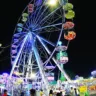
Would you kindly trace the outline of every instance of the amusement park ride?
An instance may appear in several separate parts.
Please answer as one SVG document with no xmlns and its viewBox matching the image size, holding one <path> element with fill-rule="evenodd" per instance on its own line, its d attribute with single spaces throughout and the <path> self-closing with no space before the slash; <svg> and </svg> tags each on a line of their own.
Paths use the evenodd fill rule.
<svg viewBox="0 0 96 96">
<path fill-rule="evenodd" d="M 71 80 L 71 78 L 69 77 L 64 69 L 64 65 L 68 62 L 69 58 L 68 57 L 67 51 L 70 41 L 72 40 L 76 37 L 76 33 L 74 31 L 74 27 L 73 18 L 75 17 L 75 13 L 73 10 L 73 5 L 66 0 L 31 0 L 22 13 L 18 21 L 13 35 L 11 47 L 11 59 L 12 69 L 9 75 L 5 73 L 3 73 L 0 77 L 0 89 L 4 90 L 6 88 L 11 95 L 12 96 L 20 96 L 21 92 L 23 92 L 27 93 L 32 87 L 34 88 L 39 92 L 42 88 L 47 95 L 45 96 L 48 96 L 48 89 L 53 88 L 53 89 L 57 87 L 56 91 L 59 88 L 64 89 L 64 87 L 66 87 L 68 91 L 72 85 L 76 87 L 79 88 L 81 94 L 83 94 L 82 96 L 86 93 L 95 93 L 96 95 L 96 70 L 92 72 L 91 71 L 92 78 L 88 79 L 84 79 L 83 77 L 75 76 L 76 78 L 75 79 L 77 80 Z M 59 74 L 55 72 L 57 67 L 61 73 L 58 82 L 55 82 L 55 87 L 53 83 L 55 81 L 54 74 Z M 1 51 L 1 54 L 5 47 L 6 48 L 10 46 L 4 47 L 3 48 L 1 43 L 0 45 Z M 39 82 L 40 83 L 39 90 L 38 88 L 36 89 L 36 83 L 38 87 Z M 29 93 L 26 95 L 24 96 L 29 96 Z M 57 86 L 60 84 L 61 82 L 61 86 Z M 85 96 L 90 96 L 91 95 L 87 95 Z"/>
<path fill-rule="evenodd" d="M 52 81 L 55 78 L 51 78 L 52 76 L 51 77 L 52 73 L 54 76 L 54 71 L 57 66 L 61 73 L 62 73 L 61 80 L 63 75 L 66 79 L 66 80 L 70 81 L 70 79 L 69 77 L 63 68 L 63 65 L 67 63 L 68 61 L 68 56 L 67 51 L 69 43 L 72 40 L 76 37 L 76 33 L 74 31 L 74 26 L 73 19 L 75 15 L 75 13 L 73 10 L 73 5 L 70 3 L 68 3 L 68 0 L 31 0 L 30 2 L 24 10 L 17 23 L 12 40 L 11 53 L 11 59 L 12 69 L 10 75 L 11 78 L 14 75 L 16 75 L 23 78 L 28 80 L 31 79 L 35 82 L 39 81 L 43 81 L 44 85 L 47 85 L 44 87 L 48 88 L 50 80 Z M 34 75 L 36 77 L 33 79 Z M 53 4 L 57 3 L 56 4 L 56 5 Z"/>
</svg>

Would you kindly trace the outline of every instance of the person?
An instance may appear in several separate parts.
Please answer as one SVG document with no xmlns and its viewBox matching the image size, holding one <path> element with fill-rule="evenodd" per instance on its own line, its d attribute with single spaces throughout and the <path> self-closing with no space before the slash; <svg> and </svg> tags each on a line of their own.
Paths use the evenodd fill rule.
<svg viewBox="0 0 96 96">
<path fill-rule="evenodd" d="M 7 94 L 7 90 L 5 88 L 4 93 L 2 96 L 9 96 Z"/>
<path fill-rule="evenodd" d="M 79 93 L 78 89 L 76 88 L 74 88 L 74 92 L 75 96 L 80 96 Z"/>
<path fill-rule="evenodd" d="M 44 96 L 42 95 L 44 94 L 42 88 L 40 91 L 40 96 Z"/>
<path fill-rule="evenodd" d="M 62 96 L 65 96 L 65 90 L 63 88 L 62 92 Z"/>
<path fill-rule="evenodd" d="M 30 96 L 36 96 L 36 90 L 35 89 L 31 89 L 30 92 Z"/>
<path fill-rule="evenodd" d="M 49 96 L 53 96 L 53 90 L 50 90 L 49 92 Z"/>
<path fill-rule="evenodd" d="M 24 96 L 24 91 L 23 93 L 22 91 L 20 96 Z"/>
<path fill-rule="evenodd" d="M 74 88 L 72 86 L 70 90 L 70 95 L 73 96 L 74 96 Z"/>
<path fill-rule="evenodd" d="M 62 96 L 62 92 L 58 93 L 57 92 L 56 96 Z"/>
<path fill-rule="evenodd" d="M 57 92 L 56 96 L 62 96 L 62 92 L 60 86 L 57 91 Z"/>
</svg>

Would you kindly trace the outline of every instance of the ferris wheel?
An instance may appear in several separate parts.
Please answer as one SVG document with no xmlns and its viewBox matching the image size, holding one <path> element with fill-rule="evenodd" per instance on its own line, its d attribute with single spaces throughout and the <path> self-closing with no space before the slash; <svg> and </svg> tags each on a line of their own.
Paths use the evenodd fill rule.
<svg viewBox="0 0 96 96">
<path fill-rule="evenodd" d="M 20 76 L 24 78 L 27 78 L 31 77 L 32 73 L 35 73 L 35 79 L 41 78 L 44 83 L 44 84 L 48 85 L 48 80 L 46 77 L 46 73 L 52 73 L 55 68 L 58 67 L 61 72 L 62 72 L 66 79 L 70 81 L 70 79 L 66 73 L 60 65 L 61 63 L 64 64 L 68 61 L 67 55 L 66 56 L 64 55 L 68 47 L 69 46 L 65 45 L 58 44 L 59 41 L 59 44 L 62 37 L 63 35 L 65 39 L 69 41 L 75 38 L 76 35 L 74 31 L 72 31 L 74 24 L 72 21 L 73 18 L 75 14 L 73 10 L 72 12 L 73 6 L 73 5 L 66 0 L 54 0 L 57 2 L 56 6 L 50 6 L 52 0 L 32 0 L 27 6 L 22 13 L 22 14 L 17 23 L 12 40 L 11 53 L 11 59 L 12 69 L 10 75 L 11 76 L 17 73 L 19 73 L 19 77 Z M 62 53 L 58 54 L 62 51 L 63 53 L 62 58 L 59 58 L 58 56 Z M 57 51 L 58 52 L 57 60 L 55 57 Z M 66 19 L 71 19 L 71 21 L 66 22 Z"/>
</svg>

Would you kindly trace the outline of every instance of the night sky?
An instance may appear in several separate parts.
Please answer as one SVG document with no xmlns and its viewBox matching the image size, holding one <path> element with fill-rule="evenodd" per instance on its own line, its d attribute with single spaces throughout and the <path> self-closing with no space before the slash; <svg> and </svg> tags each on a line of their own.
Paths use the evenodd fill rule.
<svg viewBox="0 0 96 96">
<path fill-rule="evenodd" d="M 76 13 L 76 17 L 74 18 L 75 28 L 75 29 L 77 36 L 75 40 L 71 41 L 68 49 L 69 61 L 65 66 L 65 69 L 69 70 L 81 76 L 89 76 L 91 71 L 96 69 L 96 22 L 96 13 L 95 9 L 96 9 L 94 5 L 95 5 L 94 2 L 90 2 L 90 0 L 70 0 L 74 5 L 74 9 Z M 0 0 L 0 43 L 2 43 L 4 47 L 11 44 L 12 37 L 17 21 L 21 14 L 23 10 L 26 6 L 30 0 L 14 0 L 8 1 L 10 2 L 4 0 Z M 0 73 L 5 72 L 10 72 L 11 68 L 10 59 L 10 48 L 7 48 L 0 55 Z M 86 1 L 88 2 L 83 2 Z"/>
</svg>

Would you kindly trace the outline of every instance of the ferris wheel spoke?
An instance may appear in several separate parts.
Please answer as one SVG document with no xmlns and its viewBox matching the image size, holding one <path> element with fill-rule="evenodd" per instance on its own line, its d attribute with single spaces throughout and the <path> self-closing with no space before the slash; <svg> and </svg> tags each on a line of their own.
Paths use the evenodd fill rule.
<svg viewBox="0 0 96 96">
<path fill-rule="evenodd" d="M 28 24 L 28 28 L 29 30 L 29 26 L 31 25 L 31 20 L 29 15 L 31 14 L 29 13 L 28 12 L 28 17 L 27 24 L 28 22 L 27 26 Z"/>
<path fill-rule="evenodd" d="M 39 14 L 37 13 L 39 9 L 39 7 L 37 8 L 36 9 L 32 14 L 31 12 L 32 16 L 31 14 L 30 19 L 31 24 L 35 22 L 36 14 Z"/>
<path fill-rule="evenodd" d="M 60 12 L 60 14 L 57 13 L 56 12 L 50 17 L 50 18 L 48 18 L 40 24 L 41 29 L 43 27 L 46 25 L 51 27 L 50 25 L 53 25 L 55 22 L 58 22 L 58 19 L 60 21 L 59 19 L 61 19 L 62 17 L 60 14 L 62 13 Z M 61 30 L 58 26 L 57 27 L 56 26 L 54 26 L 54 29 L 55 27 L 58 29 L 58 31 Z M 52 31 L 46 30 L 47 32 L 52 32 Z M 57 16 L 58 18 L 54 18 L 54 16 L 53 15 L 55 15 L 55 17 Z M 40 31 L 39 33 L 45 33 Z M 37 26 L 35 28 L 37 27 L 38 28 L 38 23 Z M 51 20 L 53 18 L 53 20 Z M 57 30 L 54 30 L 57 31 Z M 50 22 L 50 21 L 52 21 Z M 61 9 L 60 9 L 61 10 Z M 61 21 L 62 22 L 62 21 Z M 53 32 L 54 32 L 54 31 Z"/>
<path fill-rule="evenodd" d="M 36 13 L 36 15 L 34 15 L 33 22 L 36 24 L 35 22 L 37 22 L 37 20 L 40 16 L 38 15 L 42 14 L 42 9 L 44 6 L 46 2 L 46 0 L 45 0 L 41 6 L 36 9 L 40 9 L 35 11 Z"/>
<path fill-rule="evenodd" d="M 53 29 L 50 28 L 50 30 L 45 29 L 45 31 L 42 31 L 38 32 L 38 34 L 49 33 L 59 32 L 59 34 L 61 29 L 57 28 Z"/>
<path fill-rule="evenodd" d="M 39 23 L 40 24 L 45 21 L 51 16 L 60 8 L 62 7 L 59 7 L 53 11 L 42 19 Z"/>
<path fill-rule="evenodd" d="M 34 66 L 38 66 L 37 65 L 33 63 L 36 63 L 36 60 L 34 56 L 32 59 L 32 63 Z"/>
<path fill-rule="evenodd" d="M 47 50 L 48 54 L 50 53 L 47 49 L 47 48 L 44 43 L 38 35 L 37 37 L 38 39 L 45 49 Z"/>
<path fill-rule="evenodd" d="M 15 67 L 17 62 L 19 58 L 24 45 L 28 37 L 28 35 L 26 35 L 26 37 L 24 39 L 20 49 L 19 50 L 19 51 L 16 58 L 15 59 L 14 64 L 11 71 L 10 76 L 11 77 Z"/>
<path fill-rule="evenodd" d="M 27 30 L 29 28 L 28 23 L 28 22 L 27 20 L 24 24 Z"/>
<path fill-rule="evenodd" d="M 40 7 L 36 7 L 35 12 L 34 10 L 32 14 L 31 12 L 30 20 L 31 24 L 34 23 L 34 19 L 38 16 L 35 15 L 38 15 L 40 10 L 41 10 L 43 5 L 39 8 Z M 38 10 L 39 10 L 39 11 L 38 12 Z"/>
<path fill-rule="evenodd" d="M 27 31 L 29 31 L 29 28 L 27 27 L 28 28 L 24 27 L 20 27 L 26 30 Z"/>
<path fill-rule="evenodd" d="M 23 41 L 22 39 L 17 45 L 17 43 L 13 43 L 13 45 L 16 44 L 18 49 L 18 47 L 20 47 Z"/>
<path fill-rule="evenodd" d="M 47 59 L 48 58 L 48 54 L 46 52 L 45 48 L 43 46 L 39 46 L 42 48 L 38 49 L 39 51 L 40 56 L 43 60 L 44 58 Z M 46 64 L 42 66 L 48 65 Z"/>
<path fill-rule="evenodd" d="M 34 24 L 34 18 L 36 17 L 35 14 L 37 14 L 36 11 L 38 8 L 34 11 L 36 12 L 32 11 L 34 12 L 29 14 L 32 16 L 29 16 L 29 20 L 30 24 L 29 26 L 33 24 Z"/>
<path fill-rule="evenodd" d="M 36 57 L 36 59 L 40 72 L 41 75 L 44 82 L 46 86 L 46 90 L 48 87 L 48 82 L 45 76 L 45 72 L 44 72 L 42 64 L 44 63 L 42 62 L 38 52 L 37 48 L 35 47 L 34 40 L 31 40 L 34 42 L 32 44 L 35 57 Z"/>
<path fill-rule="evenodd" d="M 32 31 L 38 31 L 46 28 L 55 27 L 59 25 L 62 25 L 62 23 L 58 23 L 58 24 L 49 25 L 36 29 Z"/>
<path fill-rule="evenodd" d="M 56 27 L 55 28 L 54 27 L 49 29 L 49 30 L 47 28 L 44 29 L 44 31 L 40 31 L 40 32 L 38 32 L 38 34 L 49 33 L 51 34 L 51 33 L 59 32 L 59 34 L 61 29 Z M 54 29 L 53 29 L 54 28 Z"/>
<path fill-rule="evenodd" d="M 53 56 L 52 59 L 55 63 L 59 69 L 64 75 L 69 82 L 70 80 L 70 79 L 66 73 L 60 66 L 57 62 Z M 45 49 L 48 53 L 50 56 L 51 54 L 51 52 L 48 48 L 44 43 L 45 42 L 41 42 L 43 41 L 39 38 L 38 38 Z M 49 61 L 50 60 L 46 61 L 49 62 Z"/>
<path fill-rule="evenodd" d="M 38 66 L 37 66 L 31 69 L 33 69 L 34 70 L 38 68 Z"/>
<path fill-rule="evenodd" d="M 25 35 L 23 35 L 23 36 L 18 39 L 17 39 L 19 43 L 17 44 L 18 43 L 14 41 L 12 44 L 13 45 L 15 45 L 16 43 L 17 47 L 19 47 L 23 40 L 22 38 L 25 38 Z"/>
<path fill-rule="evenodd" d="M 47 20 L 42 23 L 41 26 L 44 26 L 45 23 L 49 24 L 47 25 L 55 24 L 53 23 L 57 21 L 61 18 L 63 17 L 61 16 L 60 16 L 57 18 L 52 22 L 48 22 Z"/>
<path fill-rule="evenodd" d="M 34 33 L 32 34 L 37 35 L 35 36 L 39 39 L 40 38 L 47 43 L 54 47 L 55 45 L 56 47 L 56 45 L 42 37 Z"/>
<path fill-rule="evenodd" d="M 34 23 L 37 24 L 38 24 L 38 23 L 43 16 L 44 12 L 48 9 L 48 5 L 44 10 L 43 12 L 41 9 L 40 16 L 37 15 L 37 18 L 36 18 Z"/>
<path fill-rule="evenodd" d="M 30 21 L 28 17 L 28 21 L 23 24 L 25 24 L 27 28 L 29 28 L 27 23 L 30 23 Z M 28 7 L 27 5 L 26 7 L 23 11 L 22 14 L 25 12 Z M 32 0 L 27 4 L 29 4 L 34 0 Z M 19 18 L 18 22 L 20 20 Z M 27 9 L 27 11 L 28 11 L 28 10 Z M 29 18 L 29 15 L 28 16 Z"/>
<path fill-rule="evenodd" d="M 57 45 L 55 44 L 54 44 L 51 42 L 47 40 L 42 37 L 40 37 L 42 40 L 54 47 Z"/>
<path fill-rule="evenodd" d="M 27 30 L 29 30 L 29 27 L 31 23 L 30 21 L 30 17 L 28 13 L 28 15 L 27 20 L 24 24 Z"/>
<path fill-rule="evenodd" d="M 21 63 L 22 58 L 21 60 L 22 57 L 22 51 L 21 53 L 18 61 L 18 65 L 17 65 L 18 67 Z"/>
</svg>

